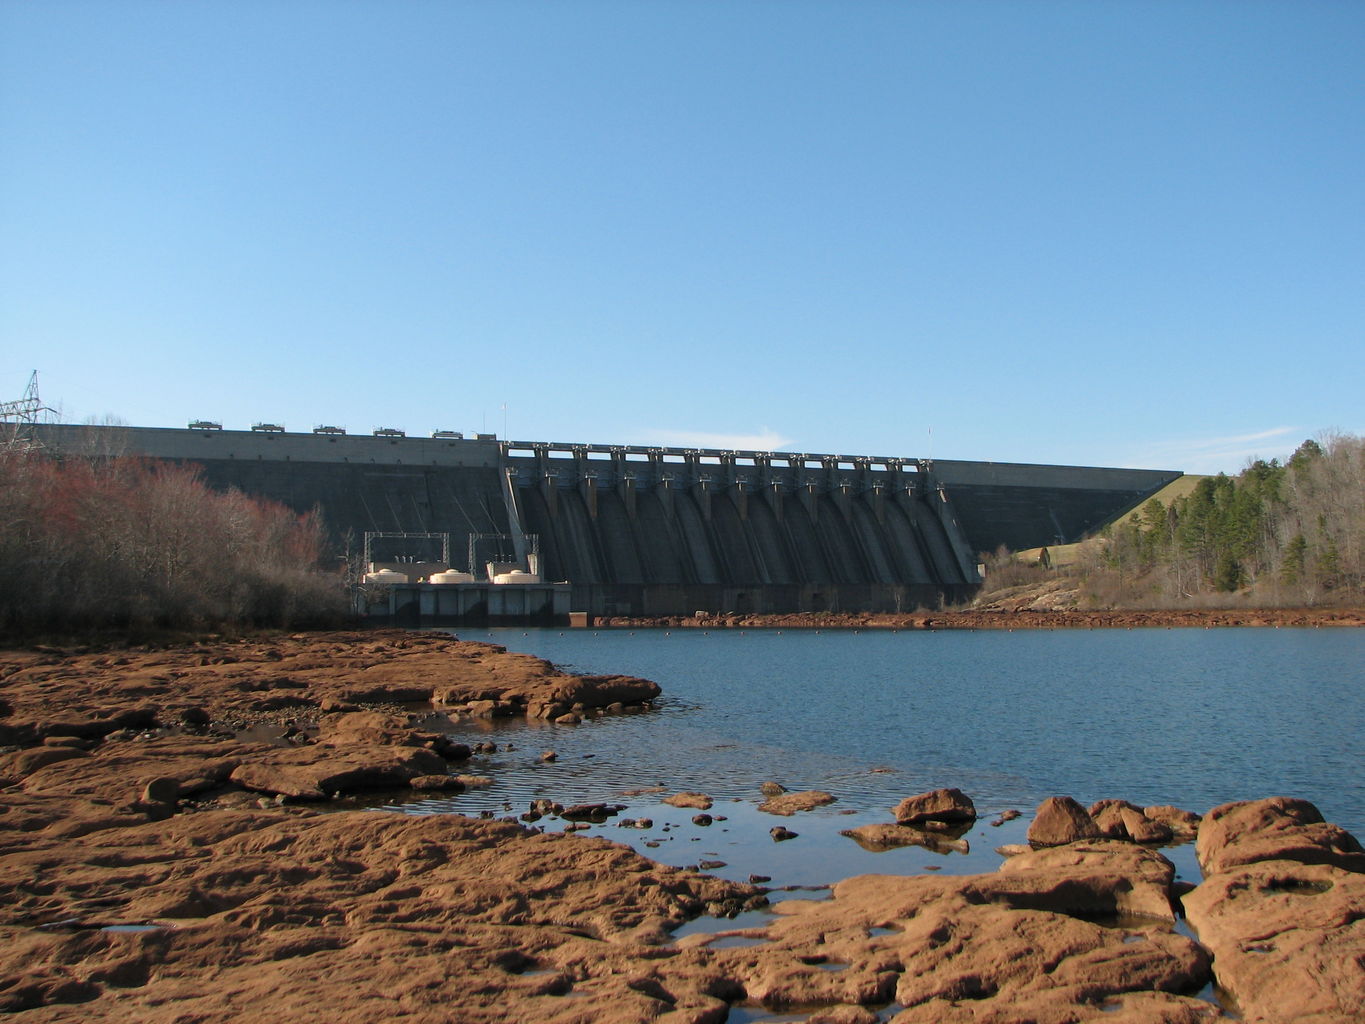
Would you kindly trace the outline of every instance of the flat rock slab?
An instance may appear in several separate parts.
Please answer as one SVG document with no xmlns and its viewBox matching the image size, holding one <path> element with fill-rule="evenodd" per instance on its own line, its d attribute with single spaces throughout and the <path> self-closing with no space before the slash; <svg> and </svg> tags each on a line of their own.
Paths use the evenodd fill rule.
<svg viewBox="0 0 1365 1024">
<path fill-rule="evenodd" d="M 219 740 L 195 736 L 168 736 L 144 740 L 104 743 L 89 757 L 42 766 L 19 783 L 23 791 L 32 795 L 82 799 L 117 804 L 136 799 L 147 784 L 156 778 L 175 778 L 181 796 L 187 796 L 222 784 L 242 761 L 268 754 L 277 748 L 266 744 Z"/>
<path fill-rule="evenodd" d="M 318 744 L 302 747 L 271 750 L 235 768 L 229 780 L 249 790 L 299 799 L 323 799 L 341 793 L 405 786 L 418 777 L 444 774 L 446 767 L 445 759 L 424 748 L 350 744 L 340 747 Z"/>
<path fill-rule="evenodd" d="M 1207 878 L 1182 900 L 1189 920 L 1214 957 L 1219 984 L 1234 996 L 1246 1021 L 1310 1021 L 1319 1024 L 1358 1022 L 1365 997 L 1365 873 L 1353 869 L 1360 846 L 1348 833 L 1325 824 L 1311 802 L 1281 798 L 1224 805 L 1209 812 L 1200 829 L 1198 850 Z"/>
<path fill-rule="evenodd" d="M 8 713 L 0 718 L 0 743 L 36 747 L 46 735 L 99 739 L 115 731 L 189 722 L 208 723 L 280 720 L 369 704 L 461 704 L 488 700 L 523 715 L 531 705 L 581 705 L 586 708 L 644 704 L 660 694 L 656 683 L 627 676 L 575 676 L 561 672 L 548 662 L 491 644 L 462 641 L 443 634 L 382 631 L 301 634 L 236 640 L 208 640 L 166 648 L 134 648 L 99 651 L 0 651 L 0 673 Z"/>
<path fill-rule="evenodd" d="M 691 808 L 701 810 L 709 810 L 713 804 L 712 798 L 705 794 L 694 792 L 680 792 L 663 798 L 661 802 L 679 808 Z"/>
<path fill-rule="evenodd" d="M 1365 854 L 1356 838 L 1338 826 L 1325 822 L 1319 810 L 1309 801 L 1285 797 L 1273 797 L 1268 799 L 1230 803 L 1214 808 L 1202 820 L 1196 844 L 1198 859 L 1206 875 L 1213 875 L 1237 866 L 1275 860 L 1331 864 L 1353 871 L 1365 871 Z"/>
<path fill-rule="evenodd" d="M 1192 997 L 1209 979 L 1208 957 L 1196 943 L 1171 931 L 1165 881 L 1172 869 L 1159 855 L 1125 844 L 1094 844 L 1081 855 L 1058 857 L 1054 851 L 1025 854 L 1011 862 L 1010 872 L 963 877 L 868 875 L 837 883 L 829 901 L 798 900 L 776 905 L 780 918 L 765 929 L 763 945 L 715 950 L 716 957 L 752 1000 L 774 1009 L 899 1004 L 905 1008 L 892 1021 L 1046 1021 L 1110 1020 L 1187 1022 L 1213 1019 L 1217 1009 Z M 1106 927 L 1081 917 L 1127 906 L 1162 908 L 1166 920 L 1127 918 L 1125 927 Z"/>
<path fill-rule="evenodd" d="M 102 831 L 97 842 L 39 842 L 40 849 L 0 856 L 0 1010 L 27 1010 L 24 1020 L 138 1021 L 159 1024 L 188 1020 L 369 1022 L 397 1017 L 417 1021 L 567 1020 L 566 1011 L 592 1006 L 594 1019 L 610 1022 L 654 1020 L 677 1004 L 698 1013 L 723 1011 L 724 978 L 697 954 L 658 987 L 643 982 L 656 973 L 668 929 L 707 908 L 735 912 L 759 898 L 753 888 L 655 864 L 621 846 L 591 838 L 540 835 L 506 822 L 368 812 L 325 814 L 287 808 L 272 812 L 201 812 L 142 827 Z M 105 931 L 106 926 L 149 925 L 150 931 Z"/>
<path fill-rule="evenodd" d="M 899 1001 L 902 1021 L 1109 1020 L 1187 1022 L 1210 1019 L 1215 1008 L 1183 995 L 1207 983 L 1208 956 L 1159 920 L 1104 927 L 1082 915 L 1158 902 L 1170 867 L 1157 855 L 1125 843 L 1024 854 L 1006 872 L 957 878 L 864 876 L 839 883 L 830 900 L 781 903 L 760 944 L 739 948 L 667 945 L 669 929 L 702 910 L 735 912 L 760 898 L 753 888 L 661 866 L 604 839 L 534 833 L 508 822 L 367 812 L 324 814 L 288 806 L 274 811 L 204 811 L 141 827 L 106 829 L 88 843 L 35 838 L 34 849 L 0 856 L 0 1009 L 26 1009 L 25 1020 L 139 1021 L 162 1024 L 189 1019 L 360 1023 L 400 1016 L 419 1022 L 600 1021 L 609 1024 L 724 1020 L 732 1002 L 841 1011 L 830 1019 L 865 1020 L 869 1008 Z M 121 925 L 148 926 L 142 931 L 104 931 Z"/>
<path fill-rule="evenodd" d="M 869 824 L 853 829 L 841 831 L 841 835 L 854 839 L 860 846 L 871 852 L 883 852 L 908 846 L 917 846 L 938 853 L 968 853 L 970 848 L 966 840 L 899 824 Z"/>
<path fill-rule="evenodd" d="M 1235 998 L 1246 1021 L 1311 1021 L 1317 1024 L 1357 1024 L 1365 1001 L 1365 876 L 1328 865 L 1272 861 L 1235 868 L 1207 879 L 1183 899 L 1187 916 L 1199 939 L 1215 957 L 1218 983 Z"/>
<path fill-rule="evenodd" d="M 758 806 L 759 811 L 782 816 L 790 816 L 799 811 L 806 811 L 835 802 L 835 797 L 827 791 L 813 791 L 787 792 L 768 798 Z"/>
</svg>

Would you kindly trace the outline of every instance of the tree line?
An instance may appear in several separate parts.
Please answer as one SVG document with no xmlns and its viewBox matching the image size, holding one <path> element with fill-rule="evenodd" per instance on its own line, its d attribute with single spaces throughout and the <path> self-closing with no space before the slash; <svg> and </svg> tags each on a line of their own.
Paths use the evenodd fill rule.
<svg viewBox="0 0 1365 1024">
<path fill-rule="evenodd" d="M 1113 604 L 1171 606 L 1236 594 L 1269 605 L 1359 602 L 1365 585 L 1365 438 L 1336 433 L 1304 442 L 1286 462 L 1255 460 L 1234 478 L 1223 474 L 1201 478 L 1191 493 L 1165 504 L 1153 498 L 1126 519 L 1108 528 L 1097 542 L 1085 546 L 1080 566 L 1093 602 Z"/>
<path fill-rule="evenodd" d="M 53 457 L 39 452 L 0 451 L 0 628 L 22 632 L 101 628 L 285 627 L 340 622 L 347 609 L 342 577 L 324 566 L 325 534 L 318 514 L 300 515 L 276 503 L 209 488 L 197 468 L 130 457 Z"/>
</svg>

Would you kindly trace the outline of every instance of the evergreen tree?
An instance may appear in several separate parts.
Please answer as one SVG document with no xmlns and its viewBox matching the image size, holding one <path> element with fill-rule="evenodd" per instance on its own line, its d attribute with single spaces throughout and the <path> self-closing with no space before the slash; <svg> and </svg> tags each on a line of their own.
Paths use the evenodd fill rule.
<svg viewBox="0 0 1365 1024">
<path fill-rule="evenodd" d="M 1230 551 L 1224 550 L 1219 554 L 1214 576 L 1214 586 L 1216 590 L 1223 592 L 1234 592 L 1241 587 L 1243 579 L 1242 569 L 1240 564 Z"/>
<path fill-rule="evenodd" d="M 1310 465 L 1323 457 L 1324 451 L 1319 443 L 1311 439 L 1304 441 L 1288 460 L 1288 467 L 1297 472 L 1301 472 L 1307 469 Z"/>
<path fill-rule="evenodd" d="M 1303 534 L 1300 532 L 1295 534 L 1286 546 L 1284 552 L 1281 570 L 1281 580 L 1287 584 L 1293 585 L 1303 581 L 1306 562 L 1307 542 Z"/>
</svg>

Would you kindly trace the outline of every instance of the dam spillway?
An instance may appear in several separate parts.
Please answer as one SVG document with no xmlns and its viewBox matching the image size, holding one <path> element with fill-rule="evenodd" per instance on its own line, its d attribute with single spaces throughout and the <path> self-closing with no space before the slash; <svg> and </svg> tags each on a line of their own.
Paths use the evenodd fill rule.
<svg viewBox="0 0 1365 1024">
<path fill-rule="evenodd" d="M 445 535 L 452 563 L 524 560 L 529 547 L 536 547 L 543 577 L 573 584 L 573 608 L 596 615 L 677 615 L 695 612 L 906 611 L 967 597 L 978 582 L 978 555 L 1003 545 L 1016 549 L 1076 541 L 1179 476 L 1179 472 L 831 455 L 424 437 L 45 424 L 32 427 L 36 439 L 51 451 L 75 455 L 126 454 L 198 465 L 209 486 L 270 498 L 303 513 L 318 508 L 338 547 L 355 549 L 364 533 Z"/>
</svg>

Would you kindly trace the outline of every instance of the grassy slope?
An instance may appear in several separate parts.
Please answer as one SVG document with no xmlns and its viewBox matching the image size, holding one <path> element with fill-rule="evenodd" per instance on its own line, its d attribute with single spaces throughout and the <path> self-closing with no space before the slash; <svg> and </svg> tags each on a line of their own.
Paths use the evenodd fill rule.
<svg viewBox="0 0 1365 1024">
<path fill-rule="evenodd" d="M 1169 506 L 1175 499 L 1189 495 L 1204 477 L 1197 475 L 1184 475 L 1174 480 L 1153 495 L 1145 498 L 1116 516 L 1112 521 L 1117 522 L 1137 511 L 1150 500 L 1154 498 Z M 1049 546 L 1048 550 L 1054 565 L 1061 566 L 1072 564 L 1076 561 L 1079 544 Z M 1040 556 L 1042 548 L 1033 548 L 1019 551 L 1015 556 L 1020 562 L 1029 563 L 1036 562 Z"/>
</svg>

